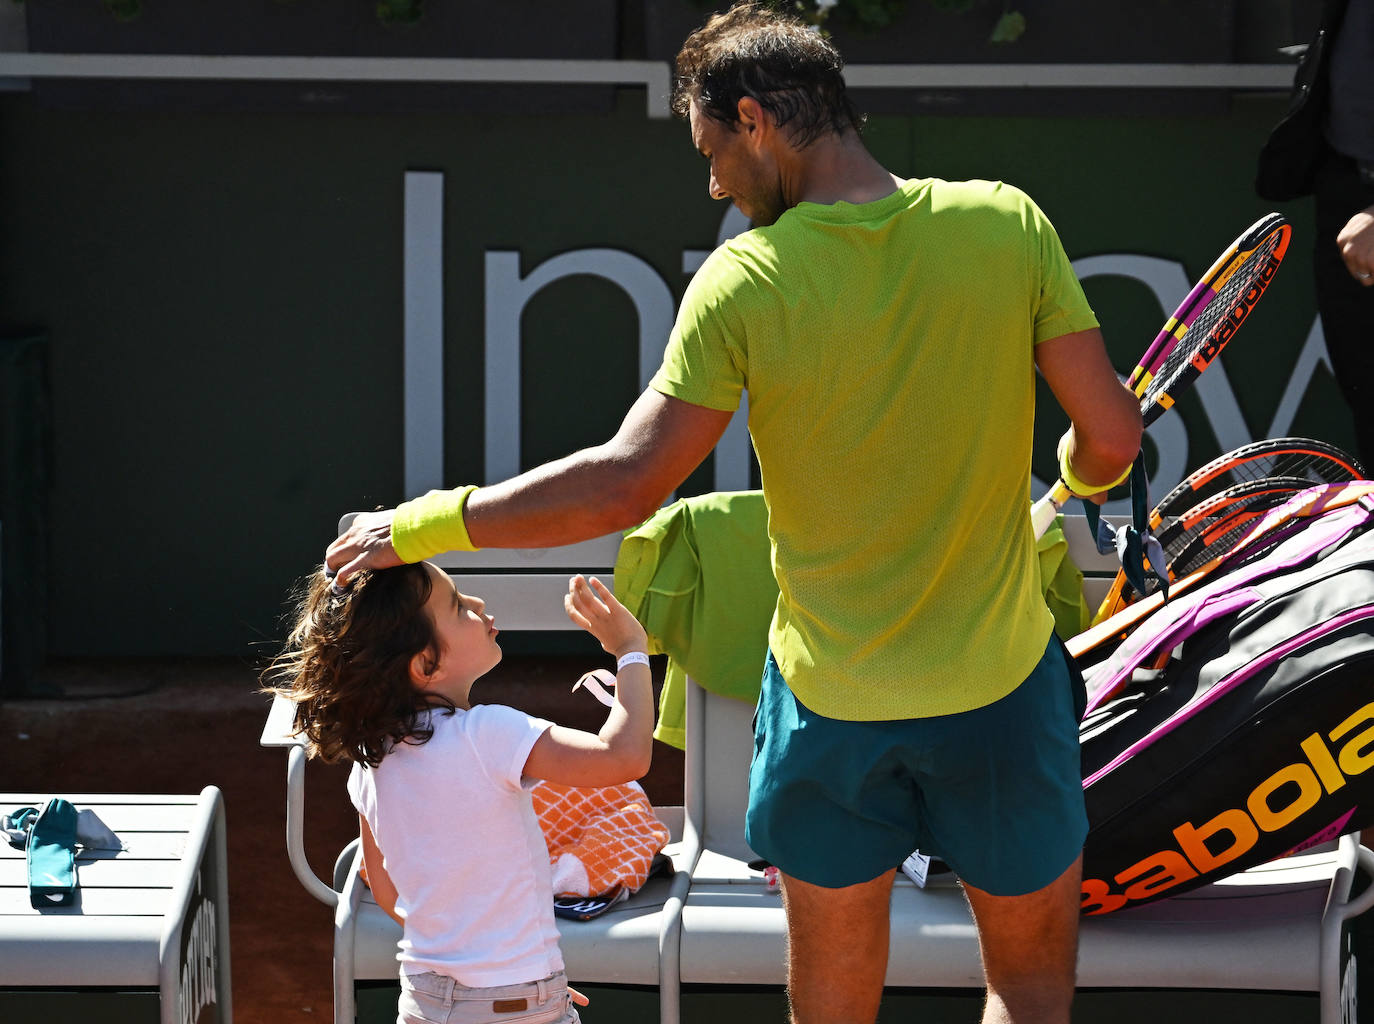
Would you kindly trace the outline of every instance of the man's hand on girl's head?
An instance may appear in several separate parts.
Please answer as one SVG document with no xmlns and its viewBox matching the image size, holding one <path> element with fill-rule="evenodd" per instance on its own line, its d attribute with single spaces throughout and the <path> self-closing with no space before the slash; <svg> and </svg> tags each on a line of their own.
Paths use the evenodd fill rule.
<svg viewBox="0 0 1374 1024">
<path fill-rule="evenodd" d="M 346 587 L 352 576 L 363 569 L 381 569 L 404 564 L 396 553 L 391 541 L 391 527 L 394 509 L 374 512 L 360 513 L 345 532 L 333 541 L 326 549 L 325 566 L 327 572 L 336 572 L 335 581 L 339 587 Z"/>
</svg>

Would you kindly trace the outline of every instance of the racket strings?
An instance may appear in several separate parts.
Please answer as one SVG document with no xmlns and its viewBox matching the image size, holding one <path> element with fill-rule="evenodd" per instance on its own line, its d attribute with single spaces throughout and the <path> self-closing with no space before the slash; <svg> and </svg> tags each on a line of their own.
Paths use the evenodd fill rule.
<svg viewBox="0 0 1374 1024">
<path fill-rule="evenodd" d="M 1180 339 L 1167 354 L 1142 395 L 1142 406 L 1151 404 L 1159 393 L 1167 393 L 1189 365 L 1208 339 L 1213 328 L 1231 313 L 1240 297 L 1246 293 L 1265 268 L 1271 256 L 1282 240 L 1282 233 L 1274 230 L 1243 262 L 1230 277 L 1215 296 L 1200 312 L 1190 325 L 1186 326 Z"/>
<path fill-rule="evenodd" d="M 1175 579 L 1187 576 L 1213 559 L 1229 551 L 1258 523 L 1259 519 L 1304 487 L 1286 489 L 1276 489 L 1256 495 L 1220 516 L 1188 540 L 1170 560 L 1170 573 Z"/>
<path fill-rule="evenodd" d="M 1260 445 L 1247 446 L 1216 460 L 1192 474 L 1161 500 L 1155 511 L 1155 518 L 1161 524 L 1186 512 L 1212 497 L 1238 484 L 1281 477 L 1303 479 L 1314 484 L 1335 483 L 1364 478 L 1364 468 L 1348 454 L 1322 442 L 1294 445 L 1291 441 L 1283 445 L 1271 442 L 1270 450 L 1260 450 Z"/>
<path fill-rule="evenodd" d="M 1251 502 L 1238 504 L 1200 520 L 1192 528 L 1175 531 L 1168 544 L 1161 542 L 1165 550 L 1168 577 L 1172 581 L 1183 578 L 1235 545 L 1258 519 L 1290 496 L 1292 492 L 1285 492 L 1269 501 L 1257 498 Z M 1149 597 L 1161 588 L 1161 582 L 1153 577 L 1147 577 L 1145 593 L 1137 595 L 1128 583 L 1123 590 L 1123 598 L 1127 603 L 1139 597 Z"/>
<path fill-rule="evenodd" d="M 1183 578 L 1235 546 L 1262 515 L 1286 501 L 1295 493 L 1326 481 L 1293 474 L 1259 475 L 1254 463 L 1267 460 L 1250 458 L 1225 467 L 1228 472 L 1252 474 L 1252 478 L 1238 481 L 1196 504 L 1181 515 L 1161 518 L 1155 534 L 1164 550 L 1170 581 Z M 1314 460 L 1304 454 L 1295 459 L 1269 459 L 1276 466 L 1313 469 L 1321 461 L 1331 464 L 1330 459 Z M 1160 588 L 1157 581 L 1147 580 L 1146 597 Z M 1123 593 L 1123 598 L 1128 602 L 1134 595 Z"/>
<path fill-rule="evenodd" d="M 1285 476 L 1263 478 L 1235 484 L 1216 495 L 1198 504 L 1167 527 L 1158 531 L 1157 536 L 1171 561 L 1200 537 L 1209 543 L 1215 537 L 1219 525 L 1248 510 L 1267 508 L 1285 500 L 1293 494 L 1310 486 L 1311 482 L 1303 478 Z"/>
</svg>

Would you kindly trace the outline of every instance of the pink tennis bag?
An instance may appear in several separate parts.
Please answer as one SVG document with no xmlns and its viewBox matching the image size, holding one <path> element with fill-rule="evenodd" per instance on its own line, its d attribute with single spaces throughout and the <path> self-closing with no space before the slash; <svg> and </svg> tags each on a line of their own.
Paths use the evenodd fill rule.
<svg viewBox="0 0 1374 1024">
<path fill-rule="evenodd" d="M 1085 798 L 1091 828 L 1084 849 L 1083 913 L 1102 914 L 1174 895 L 1374 823 L 1374 497 L 1366 493 L 1351 504 L 1299 518 L 1274 517 L 1281 525 L 1266 542 L 1150 615 L 1105 660 L 1084 670 L 1090 700 L 1080 731 Z M 1292 503 L 1311 502 L 1312 492 L 1301 492 Z"/>
</svg>

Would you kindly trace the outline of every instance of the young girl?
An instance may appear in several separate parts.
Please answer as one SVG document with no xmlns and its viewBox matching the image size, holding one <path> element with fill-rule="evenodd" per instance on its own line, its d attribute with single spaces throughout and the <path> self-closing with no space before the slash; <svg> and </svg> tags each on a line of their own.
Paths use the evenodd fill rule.
<svg viewBox="0 0 1374 1024">
<path fill-rule="evenodd" d="M 587 1000 L 567 986 L 553 913 L 550 868 L 546 845 L 531 805 L 529 789 L 539 779 L 577 786 L 603 786 L 641 778 L 650 766 L 653 712 L 645 630 L 599 580 L 573 576 L 564 603 L 569 617 L 619 660 L 615 701 L 599 734 L 565 728 L 502 705 L 471 705 L 471 685 L 502 658 L 494 622 L 481 599 L 459 593 L 448 574 L 427 562 L 358 573 L 343 590 L 321 571 L 307 581 L 287 647 L 263 675 L 270 688 L 298 703 L 295 724 L 321 760 L 353 762 L 348 791 L 358 810 L 366 874 L 378 904 L 402 925 L 400 1023 L 516 1021 L 527 1024 L 580 1021 L 572 1003 Z"/>
</svg>

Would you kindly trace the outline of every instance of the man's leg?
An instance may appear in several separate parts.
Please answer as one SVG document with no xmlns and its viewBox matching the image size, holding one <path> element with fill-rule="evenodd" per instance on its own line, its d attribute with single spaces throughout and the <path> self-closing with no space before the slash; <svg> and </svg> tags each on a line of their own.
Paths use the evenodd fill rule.
<svg viewBox="0 0 1374 1024">
<path fill-rule="evenodd" d="M 782 888 L 788 931 L 788 990 L 793 1024 L 872 1024 L 876 1020 L 886 971 L 890 928 L 890 897 L 895 871 L 889 871 L 870 881 L 842 888 L 824 888 L 783 875 Z"/>
<path fill-rule="evenodd" d="M 982 1024 L 1068 1024 L 1074 988 L 1080 906 L 1081 856 L 1060 877 L 1044 888 L 1022 896 L 998 896 L 964 885 L 977 927 L 987 987 L 987 1001 Z"/>
</svg>

